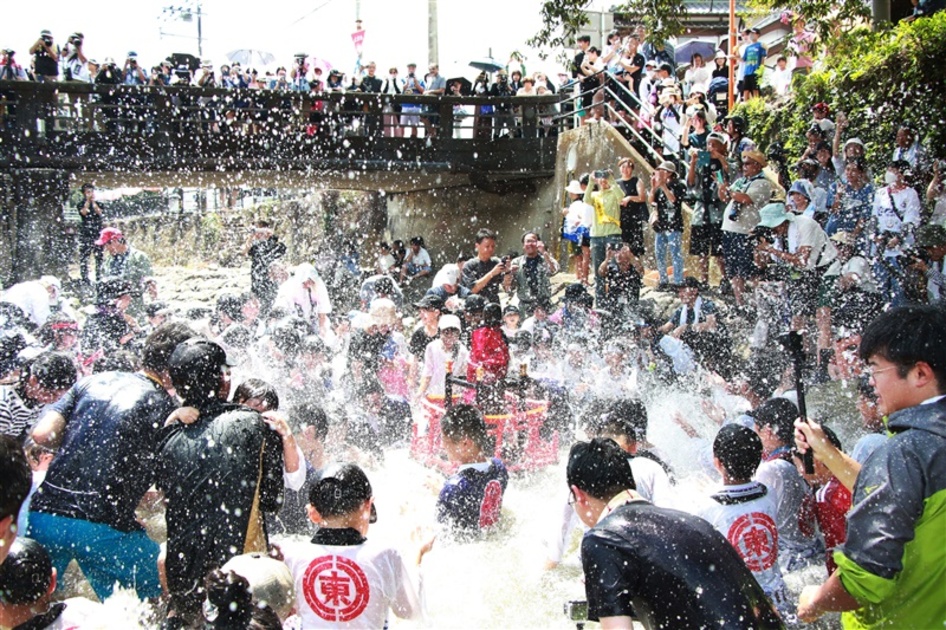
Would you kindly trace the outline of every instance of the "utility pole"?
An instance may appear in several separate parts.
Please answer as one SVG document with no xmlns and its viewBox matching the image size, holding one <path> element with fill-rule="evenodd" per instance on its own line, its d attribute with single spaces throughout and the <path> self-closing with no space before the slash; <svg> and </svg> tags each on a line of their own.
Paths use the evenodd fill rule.
<svg viewBox="0 0 946 630">
<path fill-rule="evenodd" d="M 202 44 L 202 7 L 200 2 L 198 2 L 197 7 L 197 24 L 198 46 L 198 55 L 203 61 Z"/>
<path fill-rule="evenodd" d="M 439 64 L 439 48 L 438 29 L 437 6 L 437 0 L 428 0 L 428 64 Z"/>
<path fill-rule="evenodd" d="M 873 27 L 875 30 L 879 28 L 885 23 L 889 23 L 891 20 L 891 4 L 890 0 L 872 0 L 872 17 Z"/>
</svg>

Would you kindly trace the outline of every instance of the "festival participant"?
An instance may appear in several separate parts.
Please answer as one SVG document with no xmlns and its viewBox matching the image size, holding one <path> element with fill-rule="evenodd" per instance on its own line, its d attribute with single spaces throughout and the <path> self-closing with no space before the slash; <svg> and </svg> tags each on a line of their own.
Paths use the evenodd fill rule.
<svg viewBox="0 0 946 630">
<path fill-rule="evenodd" d="M 428 343 L 425 349 L 420 384 L 416 393 L 417 398 L 428 396 L 438 397 L 444 395 L 447 362 L 453 362 L 452 376 L 461 377 L 466 376 L 466 367 L 469 360 L 469 350 L 459 342 L 461 327 L 460 319 L 454 315 L 444 315 L 439 318 L 438 326 L 439 336 Z"/>
<path fill-rule="evenodd" d="M 156 329 L 146 340 L 141 356 L 142 366 L 139 372 L 104 372 L 80 380 L 40 418 L 31 435 L 38 445 L 59 449 L 30 505 L 30 535 L 47 549 L 60 576 L 69 563 L 74 558 L 101 600 L 111 595 L 115 582 L 138 591 L 139 597 L 157 597 L 161 592 L 157 571 L 158 545 L 149 539 L 136 517 L 134 511 L 154 480 L 155 463 L 154 448 L 159 429 L 176 404 L 167 391 L 172 389 L 167 362 L 177 345 L 196 333 L 184 323 L 170 323 Z"/>
<path fill-rule="evenodd" d="M 72 358 L 63 353 L 53 352 L 43 352 L 26 362 L 22 367 L 16 384 L 0 385 L 0 433 L 16 438 L 22 443 L 46 406 L 59 400 L 77 379 L 77 370 Z"/>
<path fill-rule="evenodd" d="M 225 353 L 221 347 L 209 340 L 196 337 L 179 344 L 168 360 L 169 376 L 184 405 L 197 408 L 199 416 L 193 424 L 174 423 L 164 429 L 156 448 L 157 456 L 156 486 L 164 492 L 167 503 L 167 523 L 168 535 L 166 564 L 167 588 L 170 595 L 169 623 L 193 623 L 205 598 L 203 580 L 208 571 L 240 553 L 267 551 L 267 537 L 263 515 L 277 510 L 283 484 L 283 445 L 279 434 L 267 427 L 259 413 L 249 408 L 225 402 L 230 392 L 230 376 Z"/>
<path fill-rule="evenodd" d="M 493 255 L 496 247 L 496 234 L 491 230 L 484 228 L 477 231 L 475 244 L 476 256 L 467 261 L 463 266 L 460 283 L 472 293 L 481 295 L 489 302 L 499 304 L 499 290 L 503 283 L 505 276 L 509 271 L 508 257 L 501 260 Z"/>
<path fill-rule="evenodd" d="M 773 495 L 766 486 L 751 479 L 762 459 L 763 446 L 760 438 L 752 429 L 734 423 L 721 427 L 713 442 L 713 465 L 722 478 L 723 488 L 710 497 L 711 501 L 696 512 L 715 527 L 734 547 L 785 620 L 794 617 L 794 608 L 788 594 L 778 562 L 778 532 L 775 523 L 777 508 Z"/>
<path fill-rule="evenodd" d="M 504 276 L 504 290 L 509 294 L 515 292 L 519 302 L 519 308 L 527 317 L 532 314 L 536 302 L 543 298 L 550 298 L 552 289 L 550 278 L 559 272 L 559 264 L 551 255 L 540 237 L 536 232 L 525 232 L 522 237 L 524 255 L 515 258 L 510 261 L 509 273 Z"/>
<path fill-rule="evenodd" d="M 797 407 L 787 398 L 771 398 L 750 413 L 755 422 L 755 430 L 763 443 L 763 459 L 756 472 L 754 479 L 764 484 L 771 491 L 777 506 L 776 524 L 778 531 L 778 560 L 782 571 L 792 571 L 807 565 L 824 551 L 821 541 L 816 535 L 816 525 L 814 511 L 814 499 L 809 488 L 795 467 L 792 456 L 793 423 L 798 414 Z"/>
<path fill-rule="evenodd" d="M 503 497 L 508 483 L 508 473 L 501 459 L 490 456 L 492 449 L 482 413 L 472 405 L 456 405 L 449 410 L 441 420 L 442 446 L 449 461 L 460 466 L 446 482 L 439 494 L 436 509 L 437 521 L 461 539 L 474 537 L 496 525 L 500 521 Z"/>
<path fill-rule="evenodd" d="M 461 271 L 458 264 L 446 264 L 437 272 L 432 283 L 432 287 L 425 292 L 425 297 L 430 296 L 439 298 L 443 304 L 443 311 L 457 312 L 463 300 L 467 298 L 471 293 L 470 289 L 460 284 Z"/>
<path fill-rule="evenodd" d="M 811 475 L 805 472 L 802 455 L 795 453 L 795 465 L 799 472 L 815 492 L 815 516 L 825 541 L 826 565 L 828 576 L 838 568 L 833 556 L 836 550 L 844 543 L 846 536 L 846 514 L 850 510 L 852 497 L 851 493 L 820 459 L 814 459 L 814 471 Z M 842 451 L 841 443 L 835 432 L 827 426 L 821 426 L 824 436 L 838 451 Z"/>
<path fill-rule="evenodd" d="M 104 356 L 107 356 L 119 350 L 134 347 L 133 341 L 140 333 L 140 326 L 129 310 L 132 300 L 132 287 L 129 281 L 118 277 L 105 279 L 98 284 L 96 298 L 96 311 L 87 317 L 80 335 L 80 345 L 84 363 L 87 367 Z"/>
<path fill-rule="evenodd" d="M 10 436 L 0 435 L 0 567 L 3 564 L 18 533 L 17 524 L 20 509 L 31 490 L 31 478 L 30 467 L 27 461 L 21 444 Z"/>
<path fill-rule="evenodd" d="M 83 198 L 77 207 L 80 217 L 79 240 L 79 254 L 80 278 L 83 283 L 89 284 L 90 280 L 88 262 L 89 256 L 94 256 L 96 281 L 102 279 L 103 250 L 95 244 L 103 228 L 104 209 L 101 203 L 95 199 L 95 186 L 90 183 L 84 183 L 81 188 Z"/>
<path fill-rule="evenodd" d="M 387 628 L 389 609 L 401 619 L 421 619 L 424 607 L 423 581 L 414 575 L 405 558 L 396 549 L 368 540 L 370 524 L 377 520 L 372 487 L 363 470 L 354 463 L 332 464 L 323 472 L 318 482 L 311 488 L 306 509 L 309 519 L 320 527 L 309 542 L 284 542 L 281 547 L 285 562 L 293 575 L 298 610 L 305 628 L 328 628 L 343 625 L 348 628 Z M 434 540 L 421 545 L 412 559 L 418 568 L 425 554 L 431 550 Z"/>
<path fill-rule="evenodd" d="M 573 507 L 583 523 L 592 529 L 582 539 L 581 551 L 589 619 L 600 622 L 604 628 L 631 628 L 633 616 L 651 627 L 733 627 L 782 628 L 782 623 L 765 594 L 733 547 L 709 523 L 695 516 L 651 505 L 635 491 L 635 482 L 624 453 L 612 440 L 595 439 L 573 445 L 569 454 L 567 480 L 572 493 Z"/>
<path fill-rule="evenodd" d="M 864 332 L 858 353 L 867 364 L 881 412 L 888 415 L 887 428 L 893 435 L 866 460 L 856 477 L 851 511 L 847 515 L 847 540 L 833 556 L 839 567 L 823 585 L 805 587 L 799 599 L 798 614 L 803 621 L 812 622 L 828 611 L 844 611 L 841 622 L 847 627 L 927 627 L 946 618 L 946 599 L 939 596 L 946 577 L 946 547 L 941 543 L 946 514 L 941 508 L 946 491 L 946 397 L 946 313 L 933 306 L 910 306 L 888 310 L 872 322 Z M 796 442 L 800 448 L 809 448 L 843 481 L 836 466 L 845 462 L 826 451 L 826 440 L 815 435 L 816 425 L 796 422 Z"/>
<path fill-rule="evenodd" d="M 474 312 L 474 318 L 470 326 L 470 351 L 466 377 L 469 382 L 478 384 L 476 394 L 487 408 L 486 412 L 497 412 L 504 408 L 504 395 L 503 384 L 509 364 L 509 353 L 508 342 L 501 330 L 501 311 L 499 305 L 491 303 L 484 306 L 479 313 Z"/>
<path fill-rule="evenodd" d="M 8 556 L 0 567 L 0 627 L 26 630 L 41 629 L 92 627 L 101 623 L 104 606 L 83 597 L 74 597 L 58 602 L 54 600 L 53 594 L 57 586 L 57 572 L 47 551 L 35 540 L 20 537 L 10 545 Z"/>
<path fill-rule="evenodd" d="M 331 331 L 328 325 L 328 315 L 333 311 L 327 288 L 319 273 L 311 263 L 302 263 L 296 268 L 292 278 L 288 279 L 279 287 L 274 302 L 274 306 L 285 308 L 291 313 L 299 316 L 307 322 L 313 332 L 325 339 L 331 335 Z"/>
<path fill-rule="evenodd" d="M 55 276 L 45 275 L 37 280 L 29 280 L 12 285 L 3 292 L 0 301 L 17 306 L 29 320 L 29 324 L 33 327 L 40 327 L 45 323 L 54 310 L 58 310 L 60 306 L 61 283 Z"/>
<path fill-rule="evenodd" d="M 109 254 L 109 258 L 104 267 L 104 276 L 119 278 L 128 281 L 132 290 L 132 300 L 128 310 L 131 315 L 137 317 L 143 314 L 144 307 L 143 296 L 145 289 L 146 279 L 153 275 L 151 261 L 145 253 L 128 245 L 124 235 L 119 229 L 112 227 L 104 228 L 95 244 Z"/>
<path fill-rule="evenodd" d="M 929 224 L 919 228 L 916 233 L 916 247 L 922 255 L 913 257 L 910 263 L 910 268 L 924 276 L 926 281 L 927 298 L 930 304 L 935 304 L 941 307 L 946 306 L 946 275 L 944 275 L 944 258 L 946 258 L 946 226 L 935 224 Z"/>
<path fill-rule="evenodd" d="M 701 364 L 726 378 L 732 373 L 732 343 L 725 325 L 718 319 L 719 311 L 714 303 L 700 295 L 700 283 L 694 278 L 688 276 L 678 288 L 678 294 L 681 304 L 666 323 L 660 326 L 659 331 L 680 340 L 692 350 Z"/>
</svg>

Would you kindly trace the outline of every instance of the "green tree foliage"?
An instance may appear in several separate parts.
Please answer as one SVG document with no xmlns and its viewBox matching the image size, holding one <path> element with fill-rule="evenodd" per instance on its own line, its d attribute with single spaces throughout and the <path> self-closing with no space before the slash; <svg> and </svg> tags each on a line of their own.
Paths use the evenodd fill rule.
<svg viewBox="0 0 946 630">
<path fill-rule="evenodd" d="M 863 27 L 841 34 L 831 47 L 818 70 L 807 76 L 797 76 L 793 83 L 794 97 L 782 107 L 774 108 L 759 98 L 739 106 L 736 111 L 746 116 L 750 124 L 750 136 L 763 147 L 775 140 L 782 141 L 790 157 L 797 159 L 806 147 L 804 133 L 812 121 L 811 107 L 818 102 L 829 103 L 833 112 L 844 112 L 850 124 L 841 138 L 860 137 L 867 145 L 869 162 L 881 172 L 891 152 L 897 127 L 904 122 L 917 129 L 925 146 L 940 158 L 946 157 L 946 79 L 941 60 L 946 58 L 946 11 L 931 17 L 908 23 L 902 22 L 894 28 L 879 32 Z"/>
</svg>

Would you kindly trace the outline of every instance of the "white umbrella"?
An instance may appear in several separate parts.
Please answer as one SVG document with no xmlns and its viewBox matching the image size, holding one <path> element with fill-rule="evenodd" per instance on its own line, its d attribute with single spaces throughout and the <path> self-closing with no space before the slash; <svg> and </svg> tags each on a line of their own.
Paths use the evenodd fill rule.
<svg viewBox="0 0 946 630">
<path fill-rule="evenodd" d="M 243 67 L 249 67 L 260 68 L 268 66 L 272 64 L 276 61 L 276 57 L 271 53 L 253 49 L 237 49 L 226 54 L 227 59 L 232 63 L 238 63 Z"/>
</svg>

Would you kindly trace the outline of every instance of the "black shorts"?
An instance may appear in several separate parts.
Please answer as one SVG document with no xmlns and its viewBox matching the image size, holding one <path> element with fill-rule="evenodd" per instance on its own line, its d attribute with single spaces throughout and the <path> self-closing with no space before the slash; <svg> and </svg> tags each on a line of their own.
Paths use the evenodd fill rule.
<svg viewBox="0 0 946 630">
<path fill-rule="evenodd" d="M 590 236 L 586 235 L 584 236 L 583 236 L 580 243 L 581 247 L 590 247 Z"/>
<path fill-rule="evenodd" d="M 742 82 L 742 91 L 759 91 L 758 81 L 758 76 L 754 73 L 745 76 Z"/>
<path fill-rule="evenodd" d="M 727 276 L 746 279 L 754 277 L 758 274 L 758 268 L 755 264 L 753 256 L 754 250 L 754 243 L 749 235 L 725 231 L 721 233 Z"/>
<path fill-rule="evenodd" d="M 821 283 L 821 272 L 816 270 L 802 272 L 801 277 L 788 281 L 788 299 L 791 312 L 793 316 L 812 317 L 815 313 L 818 301 L 818 294 Z"/>
<path fill-rule="evenodd" d="M 710 224 L 708 225 L 699 225 L 691 227 L 689 246 L 689 254 L 700 256 L 723 256 L 721 225 Z"/>
</svg>

